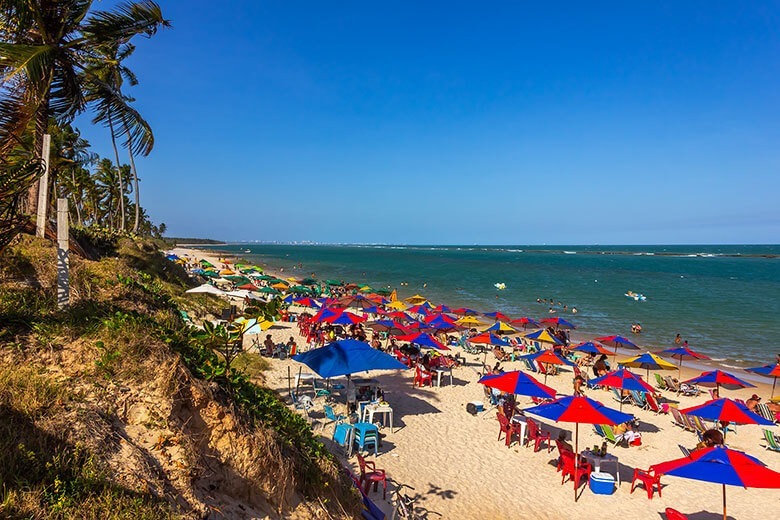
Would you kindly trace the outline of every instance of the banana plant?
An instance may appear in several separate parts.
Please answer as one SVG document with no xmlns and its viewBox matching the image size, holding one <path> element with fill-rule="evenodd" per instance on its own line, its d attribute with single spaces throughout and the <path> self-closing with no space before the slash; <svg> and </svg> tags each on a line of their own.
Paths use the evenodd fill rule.
<svg viewBox="0 0 780 520">
<path fill-rule="evenodd" d="M 204 329 L 194 334 L 194 339 L 203 346 L 219 353 L 223 358 L 225 362 L 225 370 L 213 373 L 211 379 L 222 376 L 228 376 L 231 372 L 231 363 L 241 350 L 244 329 L 242 325 L 235 323 L 221 324 L 215 325 L 210 322 L 204 322 Z"/>
</svg>

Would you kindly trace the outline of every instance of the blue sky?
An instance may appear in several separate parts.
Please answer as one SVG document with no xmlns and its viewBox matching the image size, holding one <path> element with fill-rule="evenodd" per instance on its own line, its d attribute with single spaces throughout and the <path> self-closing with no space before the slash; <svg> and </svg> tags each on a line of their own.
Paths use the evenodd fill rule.
<svg viewBox="0 0 780 520">
<path fill-rule="evenodd" d="M 138 161 L 142 200 L 155 222 L 165 222 L 171 235 L 243 240 L 346 242 L 498 244 L 777 243 L 780 236 L 780 32 L 780 8 L 775 2 L 589 2 L 529 3 L 220 1 L 160 2 L 173 27 L 143 41 L 128 64 L 138 74 L 140 86 L 127 90 L 155 131 L 156 146 L 151 155 Z M 90 127 L 83 118 L 77 124 L 102 156 L 112 155 L 104 130 Z"/>
</svg>

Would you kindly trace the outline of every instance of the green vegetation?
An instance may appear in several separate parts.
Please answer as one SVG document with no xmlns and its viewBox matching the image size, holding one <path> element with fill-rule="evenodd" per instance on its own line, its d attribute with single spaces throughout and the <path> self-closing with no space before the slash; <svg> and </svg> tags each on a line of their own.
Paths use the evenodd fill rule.
<svg viewBox="0 0 780 520">
<path fill-rule="evenodd" d="M 255 465 L 281 481 L 288 481 L 299 496 L 309 498 L 340 515 L 358 512 L 357 496 L 340 471 L 338 463 L 314 435 L 308 423 L 286 405 L 275 392 L 250 382 L 247 372 L 256 373 L 268 365 L 266 360 L 244 352 L 228 360 L 212 345 L 209 335 L 184 324 L 179 310 L 188 281 L 180 267 L 162 258 L 153 241 L 121 239 L 113 244 L 117 256 L 95 262 L 72 257 L 72 307 L 58 312 L 53 296 L 54 281 L 54 248 L 44 240 L 23 236 L 8 248 L 0 268 L 0 359 L 13 368 L 0 373 L 0 445 L 15 447 L 0 454 L 0 516 L 55 518 L 74 516 L 89 518 L 167 518 L 177 512 L 148 493 L 125 489 L 112 482 L 111 471 L 100 456 L 67 435 L 83 397 L 79 389 L 85 384 L 97 390 L 110 384 L 141 387 L 159 375 L 159 366 L 169 366 L 178 358 L 194 377 L 221 388 L 215 395 L 238 414 L 244 426 L 263 438 L 270 451 L 284 456 L 283 468 L 259 458 Z M 46 364 L 36 362 L 41 358 L 56 359 L 74 344 L 79 345 L 79 356 L 86 362 L 76 378 L 53 379 Z M 217 310 L 224 302 L 202 295 L 192 298 L 201 309 Z M 110 406 L 102 412 L 109 418 L 117 412 Z"/>
</svg>

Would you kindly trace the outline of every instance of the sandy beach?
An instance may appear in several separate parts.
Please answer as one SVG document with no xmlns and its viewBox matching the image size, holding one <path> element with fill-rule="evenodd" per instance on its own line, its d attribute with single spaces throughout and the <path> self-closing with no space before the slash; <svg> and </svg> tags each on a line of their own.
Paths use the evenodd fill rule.
<svg viewBox="0 0 780 520">
<path fill-rule="evenodd" d="M 649 500 L 643 486 L 630 493 L 633 468 L 646 469 L 653 464 L 682 457 L 678 444 L 692 449 L 698 442 L 696 435 L 672 424 L 672 415 L 655 414 L 632 405 L 623 405 L 623 411 L 634 414 L 641 422 L 642 446 L 609 446 L 608 452 L 619 457 L 618 469 L 620 484 L 613 495 L 596 495 L 585 487 L 580 488 L 579 499 L 575 504 L 571 481 L 561 486 L 561 475 L 556 469 L 557 449 L 535 451 L 514 441 L 508 449 L 503 439 L 497 441 L 499 426 L 494 408 L 472 417 L 466 410 L 467 402 L 484 400 L 483 386 L 477 383 L 483 368 L 483 356 L 463 353 L 456 346 L 453 350 L 466 358 L 466 364 L 453 370 L 452 385 L 448 377 L 443 378 L 441 387 L 412 388 L 412 371 L 371 372 L 370 376 L 378 380 L 394 412 L 394 432 L 387 427 L 380 429 L 384 437 L 376 461 L 377 467 L 384 469 L 392 480 L 414 487 L 418 498 L 416 504 L 429 512 L 428 518 L 472 518 L 479 519 L 530 518 L 545 519 L 582 518 L 664 518 L 664 508 L 671 507 L 699 520 L 722 518 L 722 489 L 720 485 L 668 476 L 662 476 L 663 496 Z M 775 489 L 747 489 L 727 486 L 728 516 L 736 520 L 765 518 L 780 505 L 780 492 Z M 725 439 L 728 446 L 755 456 L 773 470 L 780 471 L 780 453 L 765 450 L 761 425 L 740 425 Z M 310 372 L 308 368 L 294 361 L 273 359 L 264 383 L 285 398 L 289 397 L 289 373 Z M 266 332 L 278 343 L 294 336 L 299 345 L 305 345 L 305 339 L 299 336 L 296 324 L 279 322 Z M 754 392 L 767 401 L 771 390 L 771 378 L 753 388 L 721 391 L 721 397 L 748 399 Z M 699 397 L 678 396 L 668 391 L 659 391 L 664 401 L 682 408 L 705 402 L 709 397 L 706 391 Z M 547 379 L 547 384 L 563 394 L 572 394 L 572 372 L 564 371 Z M 321 429 L 323 399 L 318 399 L 312 414 L 315 432 L 321 434 L 329 446 L 333 425 Z M 590 425 L 579 425 L 579 449 L 603 443 Z M 561 428 L 569 433 L 569 441 L 574 445 L 574 424 L 538 420 L 556 439 Z M 619 408 L 610 391 L 589 390 L 587 395 L 610 407 Z M 217 260 L 213 251 L 177 248 L 175 254 Z M 370 494 L 371 498 L 390 515 L 390 494 L 385 502 L 380 492 Z M 683 380 L 698 375 L 700 371 L 683 366 L 681 373 L 665 372 Z M 518 407 L 524 408 L 534 405 L 529 398 L 518 396 Z M 501 364 L 506 371 L 521 368 L 520 362 L 505 362 Z M 345 412 L 345 401 L 337 396 L 335 406 L 338 412 Z M 355 457 L 344 462 L 358 472 Z M 487 365 L 497 362 L 492 354 L 487 354 Z M 746 374 L 741 371 L 731 371 L 740 378 Z M 251 338 L 245 338 L 245 346 L 251 346 Z M 652 370 L 649 382 L 655 387 Z M 612 467 L 605 466 L 606 471 L 616 473 Z M 780 435 L 780 429 L 776 426 L 771 429 Z M 293 306 L 292 312 L 304 310 Z"/>
</svg>

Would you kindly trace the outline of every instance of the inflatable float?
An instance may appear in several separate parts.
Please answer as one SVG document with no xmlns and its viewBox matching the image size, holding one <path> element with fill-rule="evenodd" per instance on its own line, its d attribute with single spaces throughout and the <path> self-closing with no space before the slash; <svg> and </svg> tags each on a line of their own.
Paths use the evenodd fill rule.
<svg viewBox="0 0 780 520">
<path fill-rule="evenodd" d="M 646 301 L 646 296 L 642 295 L 642 294 L 631 291 L 629 291 L 624 295 L 628 298 L 632 299 L 636 301 Z"/>
<path fill-rule="evenodd" d="M 505 290 L 506 288 L 506 284 L 502 282 L 499 282 L 494 284 L 494 286 L 499 290 Z"/>
</svg>

